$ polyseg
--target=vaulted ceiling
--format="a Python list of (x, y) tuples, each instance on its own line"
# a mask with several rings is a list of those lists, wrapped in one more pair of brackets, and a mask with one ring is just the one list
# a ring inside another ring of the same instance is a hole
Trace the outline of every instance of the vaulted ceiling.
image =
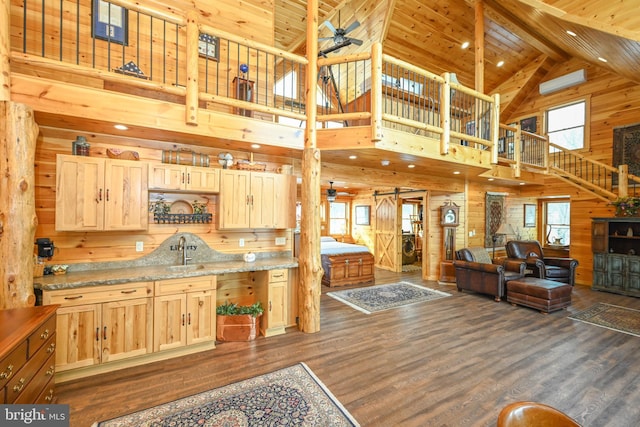
[[(484, 14), (484, 93), (492, 93), (519, 71), (535, 61), (546, 63), (546, 70), (573, 57), (595, 64), (634, 81), (640, 82), (640, 15), (635, 1), (589, 0), (480, 0)], [(333, 35), (324, 22), (328, 19), (335, 28), (346, 28), (357, 19), (361, 25), (347, 35), (365, 42), (360, 46), (352, 45), (341, 49), (340, 54), (369, 50), (372, 42), (381, 41), (384, 52), (439, 74), (447, 71), (457, 73), (460, 83), (475, 88), (475, 54), (474, 43), (476, 0), (319, 0), (319, 38)], [(306, 44), (306, 0), (275, 0), (275, 46), (288, 51), (304, 55)], [(332, 40), (320, 45), (321, 50), (332, 45)], [(460, 47), (465, 41), (471, 44), (466, 50)], [(544, 73), (537, 78), (544, 82)]]

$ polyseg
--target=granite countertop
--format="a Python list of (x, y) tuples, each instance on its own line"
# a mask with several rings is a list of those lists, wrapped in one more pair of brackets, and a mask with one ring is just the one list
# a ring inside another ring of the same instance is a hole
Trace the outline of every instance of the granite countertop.
[(178, 265), (160, 265), (97, 270), (73, 271), (63, 275), (50, 275), (34, 278), (34, 289), (51, 290), (67, 289), (91, 286), (108, 285), (159, 280), (163, 280), (241, 272), (260, 271), (298, 267), (297, 259), (290, 257), (271, 257), (257, 260), (253, 262), (245, 262), (241, 260), (230, 260), (190, 264), (186, 266)]

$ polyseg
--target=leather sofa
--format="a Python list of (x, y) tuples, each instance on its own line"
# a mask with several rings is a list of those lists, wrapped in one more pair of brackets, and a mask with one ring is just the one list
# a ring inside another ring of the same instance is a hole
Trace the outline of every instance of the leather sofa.
[(455, 269), (457, 291), (468, 290), (494, 296), (495, 301), (500, 301), (506, 294), (506, 281), (524, 277), (525, 267), (525, 262), (505, 259), (500, 261), (492, 262), (485, 248), (464, 248), (455, 252), (457, 259), (453, 262)]
[(564, 257), (545, 257), (543, 250), (539, 242), (535, 240), (519, 241), (514, 240), (506, 242), (506, 248), (507, 258), (513, 260), (526, 262), (527, 270), (531, 270), (527, 275), (549, 280), (567, 283), (573, 286), (575, 282), (575, 271), (578, 265), (578, 261), (576, 259)]

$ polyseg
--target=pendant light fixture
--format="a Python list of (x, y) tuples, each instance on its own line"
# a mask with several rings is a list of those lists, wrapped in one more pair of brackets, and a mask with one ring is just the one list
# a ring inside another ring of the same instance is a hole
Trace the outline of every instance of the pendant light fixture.
[(332, 188), (333, 182), (334, 181), (330, 181), (330, 187), (331, 188), (327, 189), (327, 201), (329, 202), (333, 202), (336, 200), (337, 190)]

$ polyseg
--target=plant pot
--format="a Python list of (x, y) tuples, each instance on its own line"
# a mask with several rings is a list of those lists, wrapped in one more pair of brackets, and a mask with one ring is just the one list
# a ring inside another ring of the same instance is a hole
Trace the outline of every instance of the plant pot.
[(248, 314), (244, 315), (217, 315), (216, 322), (216, 339), (219, 341), (250, 341), (255, 339), (259, 334), (259, 328), (261, 316), (255, 317), (251, 315)]

